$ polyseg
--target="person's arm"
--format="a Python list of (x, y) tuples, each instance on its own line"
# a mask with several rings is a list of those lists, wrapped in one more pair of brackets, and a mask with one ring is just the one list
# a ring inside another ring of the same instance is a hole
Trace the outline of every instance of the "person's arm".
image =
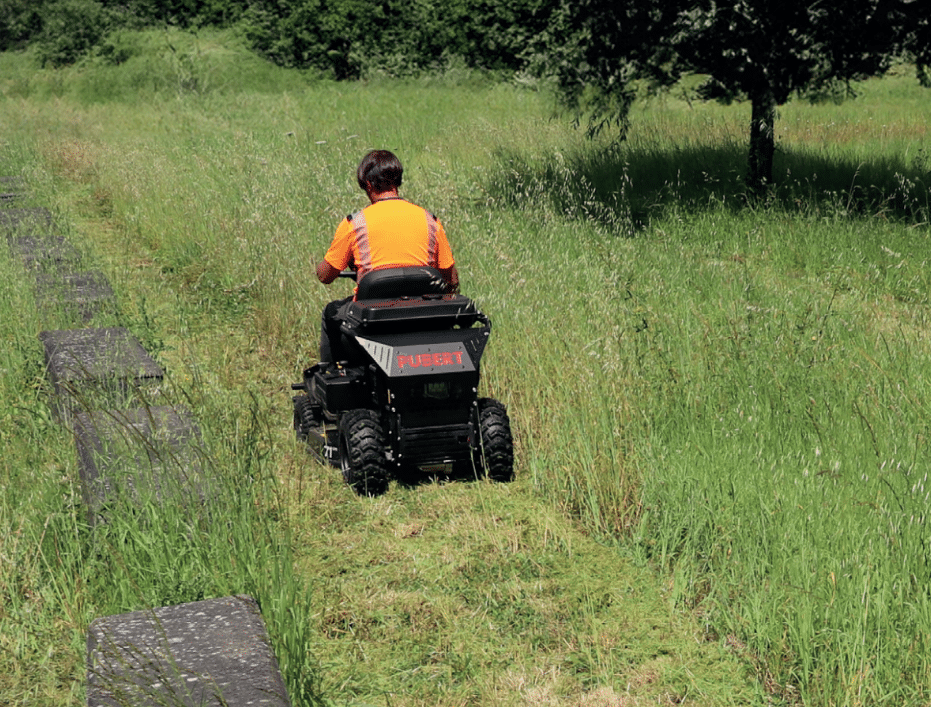
[[(447, 237), (444, 229), (442, 223), (430, 214), (436, 223), (437, 253), (437, 261), (436, 266), (444, 279), (449, 293), (458, 294), (459, 290), (459, 276)], [(440, 267), (444, 263), (449, 263), (449, 267)]]
[(343, 268), (351, 265), (353, 259), (352, 250), (352, 237), (354, 233), (351, 217), (347, 217), (340, 224), (328, 249), (317, 265), (315, 271), (319, 281), (325, 284), (330, 284), (336, 279)]
[(337, 278), (341, 270), (335, 268), (323, 258), (316, 267), (316, 275), (322, 284), (329, 284)]
[(439, 270), (447, 284), (448, 292), (455, 294), (459, 292), (459, 275), (454, 263), (450, 268), (442, 269)]

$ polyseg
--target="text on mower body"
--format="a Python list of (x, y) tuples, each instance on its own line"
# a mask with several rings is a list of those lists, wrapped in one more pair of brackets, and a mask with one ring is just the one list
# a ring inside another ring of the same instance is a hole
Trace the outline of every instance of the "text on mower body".
[(454, 351), (450, 352), (426, 353), (416, 355), (397, 355), (397, 365), (400, 371), (407, 367), (415, 368), (418, 367), (457, 365), (462, 365), (462, 351)]

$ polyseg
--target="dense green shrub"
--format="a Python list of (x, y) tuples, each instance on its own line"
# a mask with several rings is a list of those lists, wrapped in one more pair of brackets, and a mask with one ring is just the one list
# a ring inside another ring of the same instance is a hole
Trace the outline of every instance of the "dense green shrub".
[(60, 66), (73, 63), (93, 48), (105, 37), (109, 27), (109, 14), (98, 0), (58, 0), (44, 6), (42, 12), (42, 29), (38, 37), (38, 55), (43, 65)]
[(75, 62), (93, 50), (117, 64), (126, 59), (125, 52), (108, 38), (111, 31), (157, 27), (199, 28), (239, 26), (250, 47), (281, 66), (315, 69), (341, 80), (375, 74), (410, 75), (446, 66), (453, 57), (471, 68), (499, 71), (516, 71), (523, 67), (529, 39), (541, 32), (548, 18), (546, 0), (415, 0), (411, 2), (396, 0), (135, 0), (0, 0), (0, 51), (31, 42), (37, 43), (42, 63), (57, 66)]
[(450, 3), (431, 0), (409, 3), (392, 0), (376, 3), (359, 0), (293, 0), (289, 2), (257, 0), (242, 19), (246, 34), (255, 49), (283, 66), (320, 69), (338, 78), (352, 78), (371, 73), (405, 74), (431, 69), (450, 56), (462, 57), (473, 68), (515, 70), (522, 64), (521, 52), (531, 28), (538, 0), (514, 0), (496, 5), (484, 0), (454, 0)]
[(249, 3), (245, 0), (100, 0), (103, 4), (119, 15), (121, 25), (135, 28), (156, 25), (172, 25), (182, 27), (210, 25), (226, 26), (239, 19)]
[(21, 44), (38, 35), (42, 24), (37, 4), (31, 0), (0, 0), (0, 51), (5, 51), (15, 48)]

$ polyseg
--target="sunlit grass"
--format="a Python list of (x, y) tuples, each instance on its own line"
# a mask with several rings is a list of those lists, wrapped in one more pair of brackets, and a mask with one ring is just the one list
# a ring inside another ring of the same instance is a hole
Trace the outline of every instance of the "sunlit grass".
[[(31, 77), (22, 97), (0, 105), (10, 169), (24, 173), (106, 268), (128, 319), (160, 345), (159, 357), (219, 441), (218, 456), (244, 477), (258, 470), (270, 489), (259, 504), (293, 533), (296, 587), (323, 573), (325, 589), (301, 633), (325, 659), (321, 681), (332, 699), (398, 704), (576, 704), (588, 693), (611, 705), (632, 681), (632, 700), (649, 700), (651, 672), (697, 703), (728, 703), (702, 672), (691, 687), (673, 673), (689, 663), (630, 656), (644, 636), (622, 649), (620, 621), (567, 577), (547, 583), (580, 553), (596, 564), (614, 562), (530, 501), (541, 497), (599, 538), (625, 546), (663, 571), (670, 600), (703, 616), (709, 635), (742, 659), (773, 698), (816, 704), (904, 704), (931, 698), (926, 538), (928, 366), (927, 96), (905, 75), (867, 84), (858, 100), (839, 105), (793, 102), (781, 109), (775, 193), (769, 202), (748, 204), (742, 192), (748, 106), (690, 105), (674, 95), (636, 107), (628, 142), (590, 141), (553, 116), (546, 93), (455, 79), (334, 85), (290, 78), (285, 92), (163, 89), (158, 101), (86, 100), (62, 87), (48, 100), (40, 84)], [(320, 309), (349, 286), (320, 287), (311, 270), (341, 217), (363, 204), (351, 175), (360, 156), (372, 146), (395, 149), (407, 165), (403, 194), (436, 212), (447, 225), (465, 289), (493, 319), (495, 332), (483, 365), (483, 391), (507, 402), (519, 446), (516, 490), (479, 487), (394, 489), (380, 501), (358, 503), (331, 472), (309, 461), (291, 438), (289, 385), (315, 356)], [(3, 355), (23, 385), (6, 382), (2, 398), (30, 415), (0, 414), (12, 455), (4, 470), (10, 495), (74, 492), (68, 438), (44, 417), (33, 319), (7, 325), (16, 344)], [(10, 539), (42, 532), (42, 519), (20, 520), (4, 506)], [(6, 289), (6, 311), (29, 311), (27, 287)], [(99, 600), (80, 594), (78, 618), (91, 615)], [(555, 597), (561, 592), (590, 607), (575, 612)], [(549, 644), (536, 624), (567, 633)], [(6, 552), (21, 558), (28, 545), (9, 539)], [(36, 486), (31, 476), (51, 467), (49, 486)], [(60, 630), (74, 643), (80, 618)], [(22, 586), (43, 586), (38, 574)]]

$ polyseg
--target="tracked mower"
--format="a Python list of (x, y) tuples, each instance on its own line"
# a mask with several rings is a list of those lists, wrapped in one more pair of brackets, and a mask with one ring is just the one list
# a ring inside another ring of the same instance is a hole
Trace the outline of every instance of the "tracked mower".
[[(506, 407), (494, 399), (477, 397), (481, 359), (491, 333), (491, 322), (468, 297), (448, 293), (440, 272), (421, 266), (370, 271), (358, 284), (356, 297), (340, 311), (343, 361), (314, 365), (304, 370), (302, 382), (293, 385), (294, 428), (298, 438), (320, 459), (341, 469), (344, 480), (360, 495), (376, 496), (385, 493), (392, 478), (489, 478), (500, 482), (513, 480), (513, 442)], [(355, 274), (348, 270), (340, 275), (351, 277)]]

